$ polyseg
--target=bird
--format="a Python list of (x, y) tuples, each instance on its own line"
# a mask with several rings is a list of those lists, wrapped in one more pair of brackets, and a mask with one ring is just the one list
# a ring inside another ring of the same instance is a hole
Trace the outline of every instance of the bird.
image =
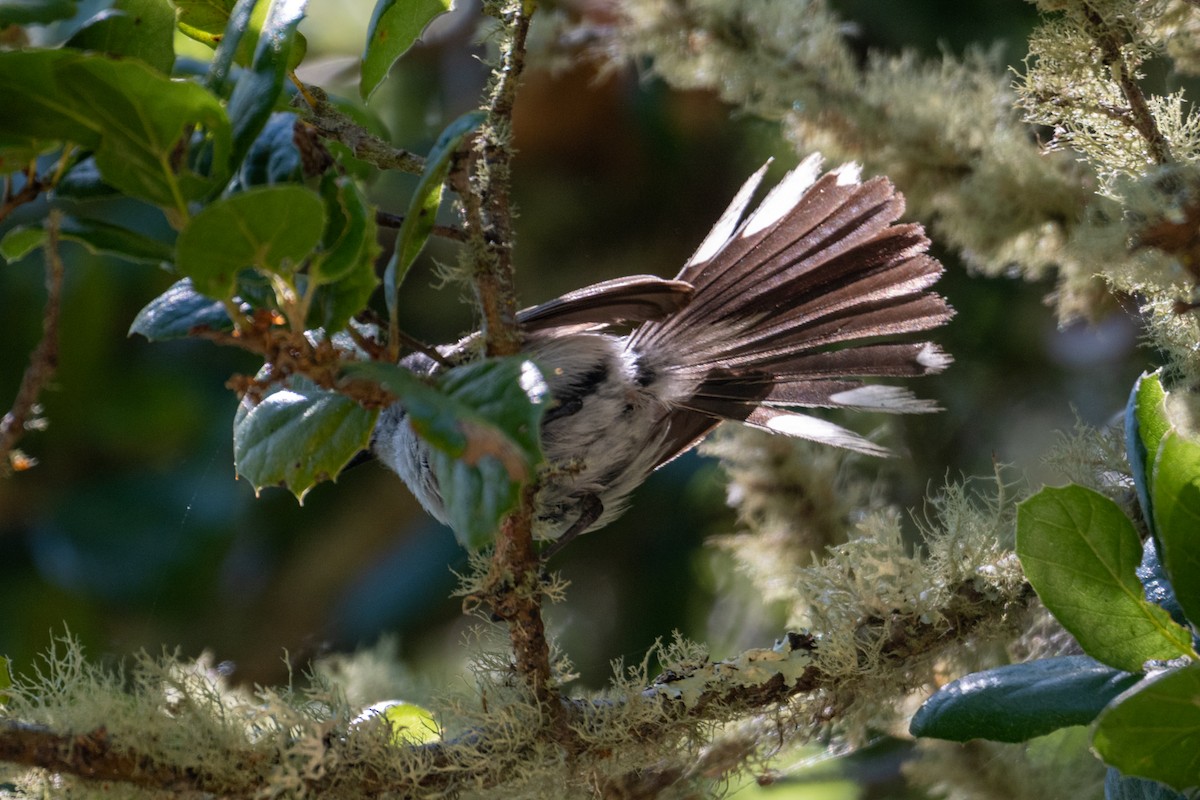
[[(945, 299), (930, 289), (945, 270), (928, 252), (929, 242), (920, 223), (900, 222), (905, 199), (884, 176), (863, 181), (860, 166), (850, 163), (822, 172), (822, 156), (814, 153), (786, 174), (753, 211), (747, 212), (771, 162), (759, 169), (745, 183), (675, 279), (639, 274), (593, 284), (517, 313), (525, 355), (541, 370), (550, 399), (538, 432), (545, 461), (538, 471), (532, 523), (534, 538), (558, 548), (579, 535), (603, 527), (626, 510), (631, 494), (652, 472), (694, 447), (725, 420), (880, 457), (890, 452), (861, 435), (798, 408), (841, 408), (896, 413), (926, 413), (941, 409), (900, 386), (863, 381), (867, 378), (906, 378), (939, 373), (953, 359), (932, 341), (895, 341), (895, 337), (940, 327), (955, 314)], [(431, 448), (410, 426), (406, 409), (399, 402), (382, 410), (372, 436), (372, 453), (401, 477), (430, 515), (445, 523), (448, 517), (429, 459)], [(400, 360), (401, 365), (420, 375), (434, 376), (447, 367), (478, 356), (479, 332), (429, 354), (418, 351)]]

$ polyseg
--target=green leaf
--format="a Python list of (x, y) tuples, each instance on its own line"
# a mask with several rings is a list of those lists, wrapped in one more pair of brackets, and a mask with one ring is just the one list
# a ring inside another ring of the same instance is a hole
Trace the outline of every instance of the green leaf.
[(0, 241), (0, 256), (10, 263), (20, 260), (37, 248), (44, 245), (46, 238), (46, 233), (44, 229), (37, 227), (18, 226), (8, 231)]
[(238, 180), (240, 190), (256, 186), (283, 183), (300, 182), (303, 176), (301, 155), (295, 144), (295, 129), (298, 119), (296, 114), (284, 112), (272, 113), (262, 131), (252, 144), (239, 169)]
[(153, 300), (138, 313), (129, 330), (130, 335), (139, 334), (151, 341), (160, 341), (187, 337), (193, 329), (202, 326), (212, 330), (230, 330), (233, 326), (223, 303), (200, 294), (194, 288), (190, 279), (186, 278), (175, 283), (164, 293)]
[(312, 262), (307, 279), (319, 282), (309, 317), (309, 324), (331, 331), (342, 330), (351, 318), (366, 306), (378, 283), (374, 263), (380, 251), (373, 208), (369, 206), (353, 181), (346, 178), (334, 179), (330, 174), (321, 184), (328, 220), (322, 242), (323, 253)]
[(1175, 430), (1162, 436), (1151, 477), (1152, 497), (1162, 564), (1170, 578), (1177, 601), (1189, 619), (1200, 620), (1200, 442)]
[(327, 222), (322, 239), (323, 254), (314, 263), (309, 275), (310, 279), (323, 283), (338, 281), (365, 265), (373, 270), (373, 260), (379, 249), (375, 246), (376, 228), (373, 211), (353, 181), (346, 178), (330, 179), (323, 182), (322, 193), (325, 202)]
[(175, 12), (167, 0), (116, 0), (111, 7), (97, 14), (66, 42), (66, 47), (94, 51), (120, 57), (137, 58), (162, 73), (169, 75), (175, 60), (174, 47)]
[(1143, 550), (1133, 525), (1114, 502), (1092, 490), (1074, 485), (1062, 488), (1045, 488), (1018, 506), (1016, 549), (1028, 580), (1056, 619), (1077, 639), (1086, 653), (1109, 665), (1130, 672), (1140, 672), (1145, 661), (1170, 659), (1192, 652), (1190, 634), (1171, 620), (1167, 612), (1146, 600), (1136, 572)]
[(441, 733), (432, 712), (416, 704), (402, 701), (385, 701), (371, 705), (355, 718), (353, 722), (358, 724), (374, 718), (382, 718), (388, 723), (392, 731), (392, 743), (398, 746), (406, 746), (417, 745), (439, 740)]
[(372, 381), (396, 396), (412, 420), (419, 420), (418, 433), (434, 447), (455, 454), (465, 452), (468, 439), (459, 426), (458, 410), (447, 396), (402, 366), (377, 362), (353, 362), (345, 365), (342, 373), (348, 378)]
[(1097, 720), (1092, 742), (1095, 750), (1105, 761), (1127, 775), (1154, 779), (1180, 790), (1200, 786), (1200, 664), (1191, 663), (1180, 668), (1167, 670), (1147, 679), (1113, 701)]
[(83, 58), (70, 50), (21, 50), (0, 53), (0, 96), (4, 97), (5, 114), (0, 114), (0, 148), (24, 147), (35, 152), (47, 149), (56, 142), (69, 141), (90, 149), (98, 145), (101, 135), (100, 129), (60, 83), (58, 69)]
[(1007, 742), (1021, 742), (1063, 727), (1090, 723), (1111, 699), (1138, 682), (1141, 676), (1114, 669), (1085, 656), (1066, 656), (1006, 666), (972, 674), (946, 685), (926, 701), (913, 717), (909, 727), (911, 735), (963, 742), (976, 738)]
[[(203, 195), (224, 180), (229, 148), (229, 126), (219, 101), (196, 84), (173, 80), (138, 61), (79, 55), (66, 51), (33, 51), (0, 52), (0, 95), (5, 98), (5, 113), (0, 115), (0, 146), (45, 148), (52, 142), (67, 141), (95, 151), (95, 163), (105, 181), (122, 192), (186, 213), (186, 201)], [(214, 155), (212, 175), (201, 175), (190, 170), (182, 157), (196, 127), (207, 134)]]
[(15, 25), (47, 24), (59, 20), (72, 18), (77, 10), (77, 0), (0, 0), (0, 28)]
[(291, 491), (301, 503), (309, 490), (318, 482), (334, 479), (353, 457), (368, 446), (378, 411), (368, 411), (343, 395), (319, 388), (306, 379), (294, 377), (289, 380), (290, 386), (276, 390), (251, 407), (241, 406), (234, 420), (234, 457), (236, 472), (250, 481), (256, 492), (267, 486), (281, 486)]
[(1125, 412), (1125, 428), (1127, 459), (1130, 465), (1144, 519), (1151, 531), (1155, 531), (1149, 473), (1152, 461), (1162, 437), (1169, 428), (1164, 405), (1165, 393), (1162, 386), (1160, 372), (1142, 374), (1134, 384)]
[(240, 76), (228, 103), (228, 113), (233, 129), (234, 162), (238, 163), (262, 130), (282, 94), (286, 72), (293, 66), (291, 60), (297, 39), (297, 28), (304, 15), (306, 0), (274, 0), (261, 30), (249, 69)]
[(442, 196), (444, 183), (455, 153), (469, 134), (479, 127), (487, 117), (482, 111), (474, 111), (460, 116), (442, 132), (428, 155), (423, 173), (411, 199), (407, 214), (397, 235), (395, 249), (385, 271), (384, 282), (389, 315), (394, 316), (397, 301), (396, 294), (410, 267), (425, 245), (432, 231)]
[(325, 222), (323, 206), (316, 194), (300, 186), (284, 185), (252, 189), (214, 202), (193, 217), (179, 235), (176, 246), (176, 266), (183, 275), (192, 279), (196, 290), (219, 300), (233, 296), (238, 271), (251, 267), (290, 278), (318, 244)]
[(417, 40), (428, 24), (435, 18), (451, 9), (453, 0), (378, 0), (367, 32), (367, 43), (362, 56), (360, 90), (361, 97), (366, 101), (386, 76), (391, 67)]
[(450, 526), (463, 546), (476, 549), (491, 542), (500, 520), (515, 507), (521, 486), (541, 460), (539, 428), (548, 393), (540, 372), (531, 361), (517, 357), (484, 360), (448, 370), (439, 377), (437, 389), (429, 386), (401, 366), (377, 363), (347, 365), (346, 376), (374, 380), (396, 395), (408, 414), (408, 421), (416, 433), (433, 447), (429, 461), (438, 483)]
[[(131, 230), (100, 221), (67, 217), (62, 220), (59, 235), (62, 240), (75, 242), (82, 245), (92, 254), (117, 256), (135, 262), (163, 263), (171, 260), (174, 251), (169, 245), (148, 238)], [(9, 231), (0, 242), (0, 253), (8, 262), (22, 257), (37, 247), (43, 246), (46, 238), (46, 231), (39, 227), (18, 226)]]

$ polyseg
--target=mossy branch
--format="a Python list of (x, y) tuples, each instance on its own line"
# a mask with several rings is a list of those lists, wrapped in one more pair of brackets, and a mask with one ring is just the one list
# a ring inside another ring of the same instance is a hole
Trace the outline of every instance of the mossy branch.
[[(118, 782), (184, 797), (203, 792), (230, 798), (263, 797), (273, 792), (272, 782), (297, 754), (314, 752), (323, 767), (301, 772), (301, 793), (319, 797), (442, 796), (469, 789), (497, 790), (536, 774), (562, 788), (588, 783), (605, 792), (636, 786), (645, 798), (694, 774), (701, 763), (706, 776), (739, 767), (748, 753), (717, 763), (694, 731), (699, 727), (757, 715), (792, 714), (779, 733), (791, 740), (807, 740), (838, 714), (837, 703), (857, 695), (858, 683), (876, 680), (881, 671), (905, 675), (910, 688), (921, 685), (933, 661), (1007, 617), (1012, 625), (1033, 596), (1026, 585), (1000, 590), (976, 581), (964, 581), (951, 590), (938, 614), (896, 614), (862, 620), (855, 634), (861, 668), (856, 675), (824, 660), (820, 637), (789, 632), (771, 648), (753, 649), (726, 660), (691, 659), (669, 664), (651, 685), (624, 686), (614, 700), (557, 700), (566, 738), (545, 742), (544, 727), (495, 724), (467, 731), (453, 739), (422, 745), (397, 745), (384, 725), (345, 725), (345, 710), (332, 707), (315, 716), (313, 698), (301, 698), (304, 713), (276, 707), (283, 698), (273, 695), (240, 704), (177, 681), (176, 720), (162, 719), (146, 734), (133, 717), (113, 721), (114, 727), (92, 726), (82, 730), (58, 730), (36, 721), (0, 720), (0, 761), (93, 781)], [(219, 748), (223, 756), (209, 766), (185, 765), (184, 760), (201, 758), (186, 748), (187, 728), (208, 729), (196, 715), (215, 714), (232, 737), (241, 738), (240, 726), (274, 718), (284, 736), (262, 736), (241, 745), (206, 741), (205, 748)], [(17, 682), (17, 706), (24, 697), (38, 697), (38, 708), (16, 710), (59, 719), (71, 713), (46, 698), (55, 692)], [(120, 678), (89, 678), (85, 671), (74, 680), (92, 681), (92, 689), (76, 685), (72, 691), (119, 691)], [(175, 759), (157, 750), (169, 736), (162, 726), (179, 725)], [(129, 704), (151, 714), (160, 698), (132, 696)], [(51, 674), (60, 692), (71, 688), (62, 675)], [(133, 686), (157, 685), (134, 672)], [(150, 672), (162, 675), (173, 667), (153, 667)], [(78, 703), (69, 690), (60, 702)], [(805, 699), (818, 698), (810, 709)]]
[(1128, 109), (1119, 115), (1119, 119), (1134, 128), (1147, 144), (1149, 155), (1155, 164), (1162, 165), (1173, 161), (1169, 143), (1161, 131), (1145, 95), (1137, 82), (1136, 67), (1126, 59), (1123, 49), (1128, 42), (1128, 37), (1123, 31), (1107, 22), (1104, 17), (1091, 6), (1086, 3), (1080, 8), (1088, 29), (1100, 51), (1102, 61), (1119, 87), (1128, 104)]

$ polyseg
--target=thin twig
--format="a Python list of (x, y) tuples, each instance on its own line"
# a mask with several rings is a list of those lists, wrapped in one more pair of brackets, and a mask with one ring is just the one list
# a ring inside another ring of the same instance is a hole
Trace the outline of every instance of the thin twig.
[(303, 100), (295, 105), (300, 109), (305, 120), (323, 136), (341, 143), (351, 150), (354, 156), (381, 169), (401, 171), (420, 175), (426, 163), (424, 158), (401, 148), (397, 148), (369, 132), (329, 101), (324, 91), (314, 86), (306, 86), (306, 93), (300, 96)]
[[(435, 224), (431, 231), (432, 235), (464, 243), (468, 239), (466, 232), (458, 228), (451, 226)], [(376, 224), (383, 227), (399, 229), (403, 224), (405, 217), (380, 210), (377, 210), (375, 216)]]
[(17, 455), (14, 447), (25, 432), (27, 424), (34, 414), (38, 398), (56, 370), (58, 358), (58, 335), (63, 277), (64, 270), (59, 251), (59, 233), (62, 215), (56, 210), (49, 213), (46, 227), (47, 237), (44, 249), (46, 276), (47, 298), (43, 315), (42, 338), (30, 356), (30, 363), (24, 373), (11, 409), (0, 421), (0, 459), (0, 469), (7, 469)]
[(48, 183), (43, 183), (36, 173), (36, 165), (31, 164), (24, 173), (24, 183), (19, 191), (13, 192), (11, 186), (11, 178), (7, 176), (4, 179), (4, 189), (2, 202), (0, 202), (0, 224), (17, 208), (36, 199), (41, 192), (48, 187)]

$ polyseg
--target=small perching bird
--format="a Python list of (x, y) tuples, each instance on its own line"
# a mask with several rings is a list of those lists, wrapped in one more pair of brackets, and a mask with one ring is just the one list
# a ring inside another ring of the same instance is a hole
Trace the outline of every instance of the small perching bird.
[[(941, 372), (952, 360), (932, 342), (881, 342), (878, 338), (927, 330), (943, 324), (954, 314), (943, 298), (929, 290), (944, 270), (926, 251), (929, 242), (919, 224), (895, 224), (905, 208), (903, 198), (884, 177), (861, 182), (857, 165), (844, 165), (822, 175), (820, 156), (812, 155), (787, 174), (743, 222), (743, 216), (767, 169), (763, 167), (749, 179), (675, 280), (639, 275), (599, 283), (525, 310), (517, 316), (525, 335), (524, 351), (542, 372), (552, 400), (540, 427), (545, 464), (538, 476), (533, 528), (535, 539), (561, 540), (604, 526), (624, 510), (630, 493), (654, 470), (693, 447), (724, 419), (878, 456), (888, 451), (853, 432), (795, 409), (814, 406), (912, 414), (938, 410), (901, 387), (863, 382), (867, 377), (911, 377)], [(399, 403), (381, 413), (373, 439), (375, 455), (397, 472), (433, 517), (448, 518), (429, 461), (429, 446), (413, 432)], [(478, 334), (438, 350), (450, 364), (473, 356)], [(401, 363), (421, 375), (436, 373), (442, 366), (420, 352)]]

